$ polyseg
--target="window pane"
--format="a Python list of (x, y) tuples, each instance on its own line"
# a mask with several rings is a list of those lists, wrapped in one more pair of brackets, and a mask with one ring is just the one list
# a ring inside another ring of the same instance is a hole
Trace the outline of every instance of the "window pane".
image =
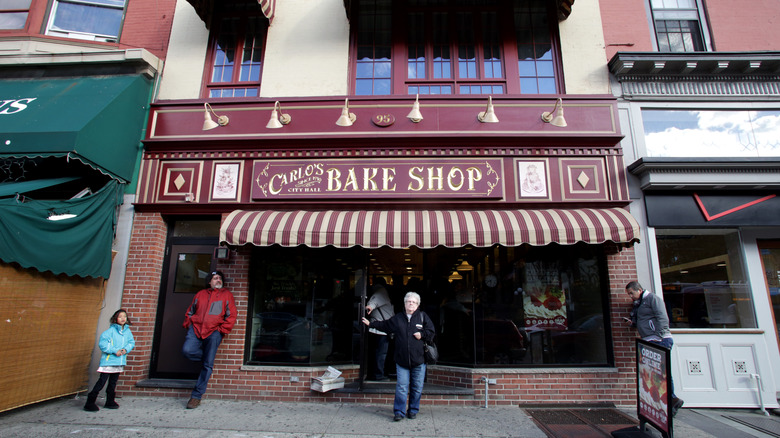
[(58, 2), (56, 8), (56, 13), (51, 30), (66, 32), (79, 32), (103, 36), (117, 36), (120, 28), (123, 14), (123, 9), (111, 8), (81, 4)]
[(477, 78), (476, 48), (475, 45), (475, 36), (473, 30), (473, 17), (471, 13), (457, 13), (458, 30), (457, 28), (459, 45), (458, 46), (458, 78)]
[(738, 231), (731, 230), (672, 230), (656, 229), (656, 237), (663, 292), (671, 327), (677, 328), (757, 328), (750, 290), (746, 276)]
[(23, 29), (25, 25), (28, 16), (28, 12), (0, 13), (0, 29)]
[(516, 29), (518, 64), (520, 87), (520, 92), (524, 94), (551, 93), (556, 93), (555, 74), (552, 52), (552, 44), (545, 6), (541, 1), (536, 0), (527, 2), (524, 6), (516, 8), (514, 18)]
[(31, 5), (31, 0), (0, 0), (0, 11), (5, 10), (10, 10), (29, 9), (30, 3)]
[[(239, 81), (249, 81), (258, 82), (260, 78), (262, 56), (263, 40), (265, 28), (265, 17), (253, 17), (248, 20), (247, 29), (244, 35), (244, 40), (243, 55), (240, 70)], [(263, 20), (262, 24), (258, 20)]]
[(408, 15), (408, 31), (407, 40), (408, 62), (408, 79), (424, 79), (426, 76), (425, 37), (424, 36), (425, 32), (423, 16), (419, 13), (413, 13)]
[(647, 155), (653, 157), (780, 157), (780, 145), (777, 140), (780, 136), (780, 110), (766, 111), (719, 111), (651, 110), (642, 110)]

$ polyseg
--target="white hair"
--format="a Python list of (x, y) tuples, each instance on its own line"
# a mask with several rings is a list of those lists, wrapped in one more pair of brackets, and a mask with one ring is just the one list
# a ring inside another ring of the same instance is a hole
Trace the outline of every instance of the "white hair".
[(404, 302), (405, 302), (411, 298), (412, 298), (416, 299), (418, 306), (421, 302), (421, 298), (420, 295), (415, 292), (408, 292), (404, 297)]

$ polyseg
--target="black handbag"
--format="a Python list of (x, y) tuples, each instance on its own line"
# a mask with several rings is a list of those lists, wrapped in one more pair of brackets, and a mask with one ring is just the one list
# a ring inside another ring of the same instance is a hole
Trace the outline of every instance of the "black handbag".
[(437, 347), (434, 342), (429, 343), (424, 341), (424, 355), (425, 363), (431, 365), (435, 364), (439, 358), (439, 353)]
[(439, 354), (438, 349), (434, 341), (429, 342), (423, 340), (424, 346), (424, 359), (425, 363), (431, 365), (436, 363), (439, 358)]

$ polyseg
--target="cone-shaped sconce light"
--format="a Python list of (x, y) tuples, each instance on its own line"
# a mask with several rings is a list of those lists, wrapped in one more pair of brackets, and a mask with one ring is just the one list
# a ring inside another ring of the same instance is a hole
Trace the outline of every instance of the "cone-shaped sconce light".
[[(204, 103), (204, 121), (203, 125), (202, 130), (210, 130), (216, 128), (220, 126), (226, 126), (229, 122), (229, 118), (226, 116), (219, 116), (216, 114), (208, 103)], [(211, 115), (217, 118), (216, 122), (212, 119)]]
[(558, 98), (552, 112), (543, 112), (541, 116), (543, 121), (557, 127), (566, 127), (567, 123), (564, 117), (564, 112), (561, 98)]
[(271, 117), (267, 123), (266, 128), (271, 129), (276, 129), (281, 128), (285, 125), (291, 123), (291, 116), (288, 115), (281, 112), (281, 106), (279, 101), (276, 101), (273, 108)]
[(499, 121), (494, 111), (492, 100), (492, 96), (490, 96), (488, 102), (487, 106), (486, 111), (479, 113), (477, 117), (480, 122), (485, 123), (498, 123)]
[(350, 113), (348, 105), (348, 99), (345, 99), (345, 104), (342, 110), (341, 115), (336, 122), (337, 125), (342, 126), (352, 126), (356, 120), (356, 116), (354, 113)]
[(420, 111), (419, 98), (419, 94), (417, 94), (417, 96), (412, 108), (410, 112), (407, 116), (412, 122), (417, 123), (418, 123), (423, 120), (423, 117)]

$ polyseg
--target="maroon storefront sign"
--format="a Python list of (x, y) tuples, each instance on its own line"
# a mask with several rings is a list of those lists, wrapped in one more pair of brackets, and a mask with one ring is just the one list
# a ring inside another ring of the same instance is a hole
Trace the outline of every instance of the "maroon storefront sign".
[(255, 161), (253, 169), (252, 200), (304, 199), (336, 197), (341, 199), (348, 198), (472, 198), (503, 199), (503, 186), (502, 163), (501, 159), (405, 159), (363, 160), (325, 159), (317, 161), (285, 160), (273, 160)]

